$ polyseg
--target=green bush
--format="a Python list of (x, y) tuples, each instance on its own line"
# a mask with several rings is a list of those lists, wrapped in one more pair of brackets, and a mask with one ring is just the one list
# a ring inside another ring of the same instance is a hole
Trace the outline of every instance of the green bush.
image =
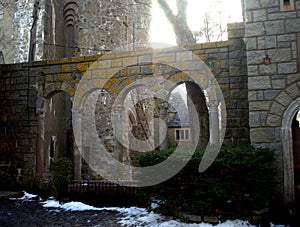
[(65, 190), (67, 184), (70, 182), (71, 178), (71, 172), (72, 168), (71, 165), (71, 161), (65, 158), (61, 158), (59, 159), (51, 162), (50, 166), (51, 180), (50, 184), (51, 186), (51, 190), (54, 195), (59, 198), (62, 197)]
[[(274, 151), (267, 149), (261, 149), (255, 148), (248, 144), (242, 144), (231, 146), (223, 146), (218, 156), (211, 166), (204, 173), (199, 173), (198, 169), (205, 149), (198, 148), (192, 158), (185, 167), (176, 175), (167, 181), (158, 185), (141, 189), (140, 192), (141, 197), (149, 202), (153, 198), (161, 201), (160, 211), (169, 213), (173, 214), (179, 211), (185, 211), (193, 214), (202, 215), (222, 215), (231, 218), (241, 218), (249, 215), (252, 211), (268, 207), (268, 202), (272, 194), (272, 190), (274, 187), (274, 172), (271, 166), (274, 156)], [(138, 157), (140, 166), (150, 166), (163, 161), (174, 151), (174, 147), (166, 151), (155, 151), (146, 153)]]

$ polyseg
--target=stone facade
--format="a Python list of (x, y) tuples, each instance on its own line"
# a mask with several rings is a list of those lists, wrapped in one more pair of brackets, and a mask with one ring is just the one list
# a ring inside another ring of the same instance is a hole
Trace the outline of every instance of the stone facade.
[[(35, 28), (34, 59), (51, 59), (57, 57), (78, 56), (82, 57), (48, 61), (34, 62), (27, 64), (1, 65), (0, 90), (1, 104), (1, 136), (9, 139), (8, 148), (15, 168), (21, 168), (24, 181), (43, 176), (48, 166), (51, 150), (47, 150), (55, 140), (51, 141), (49, 135), (55, 133), (45, 131), (49, 122), (45, 118), (54, 116), (52, 98), (61, 91), (69, 95), (58, 98), (68, 105), (78, 106), (75, 96), (75, 91), (83, 95), (90, 92), (89, 87), (102, 88), (101, 92), (94, 94), (99, 100), (88, 107), (97, 112), (98, 124), (97, 128), (99, 136), (105, 144), (107, 150), (124, 162), (130, 161), (129, 150), (121, 146), (114, 138), (115, 132), (111, 130), (113, 122), (107, 120), (111, 103), (123, 88), (141, 79), (160, 78), (166, 74), (175, 84), (186, 83), (193, 83), (180, 68), (184, 68), (201, 78), (205, 72), (195, 66), (196, 57), (202, 59), (216, 79), (224, 97), (225, 105), (218, 112), (219, 104), (210, 99), (206, 109), (211, 120), (213, 115), (222, 120), (226, 119), (225, 143), (238, 143), (250, 140), (254, 146), (274, 149), (276, 157), (278, 204), (289, 208), (295, 203), (294, 162), (293, 136), (292, 123), (299, 109), (300, 93), (300, 54), (300, 0), (243, 0), (245, 23), (229, 25), (229, 41), (187, 46), (188, 52), (174, 48), (157, 51), (146, 49), (127, 52), (123, 50), (139, 48), (138, 43), (147, 43), (149, 19), (149, 1), (141, 1), (132, 8), (133, 1), (94, 1), (101, 9), (92, 8), (91, 1), (65, 1), (63, 5), (54, 1), (40, 1), (38, 10), (39, 20)], [(34, 10), (34, 0), (25, 5), (23, 1), (16, 1), (16, 6), (20, 15), (12, 22), (21, 31), (14, 36), (18, 52), (15, 56), (16, 61), (26, 61), (28, 54), (29, 32), (34, 20), (29, 16)], [(135, 135), (143, 138), (142, 132), (149, 135), (138, 122), (148, 121), (152, 114), (158, 116), (163, 113), (163, 102), (158, 109), (151, 99), (146, 106), (154, 111), (145, 112), (143, 103), (139, 103), (131, 114), (131, 127), (136, 129)], [(81, 159), (74, 145), (73, 156), (73, 164), (78, 167), (74, 172), (74, 176), (80, 176)], [(194, 100), (198, 100), (203, 104), (207, 95), (202, 87), (192, 94)], [(218, 140), (218, 131), (210, 129), (209, 134), (211, 142)], [(210, 121), (209, 125), (218, 127), (219, 121)], [(71, 126), (66, 124), (62, 127), (65, 133)], [(116, 53), (106, 52), (119, 49), (124, 51)], [(131, 12), (142, 12), (145, 18)], [(96, 53), (104, 56), (85, 57)], [(94, 141), (88, 149), (98, 145)], [(62, 17), (65, 25), (59, 26)], [(202, 122), (200, 114), (200, 121), (207, 126), (208, 120)], [(45, 16), (51, 12), (51, 20)], [(66, 139), (62, 144), (72, 143)], [(85, 83), (79, 83), (84, 77)], [(71, 35), (67, 37), (65, 31)], [(56, 46), (49, 47), (56, 42)], [(43, 110), (43, 106), (50, 107)], [(65, 45), (59, 46), (62, 41)], [(223, 120), (220, 125), (225, 125)]]
[[(111, 130), (112, 124), (109, 119), (111, 103), (123, 88), (143, 78), (147, 79), (154, 76), (169, 75), (174, 84), (179, 84), (185, 82), (193, 83), (179, 68), (185, 68), (187, 72), (195, 70), (193, 62), (199, 58), (208, 64), (209, 68), (207, 72), (201, 68), (195, 71), (199, 76), (205, 78), (207, 73), (212, 73), (217, 80), (225, 99), (227, 115), (222, 112), (222, 119), (227, 119), (227, 127), (225, 135), (225, 143), (249, 141), (247, 87), (247, 74), (245, 62), (245, 45), (243, 45), (243, 26), (240, 24), (230, 25), (231, 33), (229, 41), (207, 44), (200, 44), (190, 47), (185, 51), (177, 48), (155, 51), (148, 49), (132, 52), (108, 53), (103, 56), (85, 57), (36, 62), (28, 64), (1, 65), (0, 91), (1, 103), (1, 131), (10, 138), (10, 148), (15, 168), (21, 168), (23, 179), (28, 180), (45, 174), (51, 158), (51, 147), (55, 141), (59, 151), (59, 155), (68, 156), (68, 151), (62, 151), (66, 145), (71, 143), (66, 136), (59, 133), (67, 134), (71, 126), (67, 123), (70, 117), (66, 117), (71, 108), (64, 110), (66, 106), (71, 106), (70, 101), (75, 108), (74, 97), (75, 91), (84, 94), (90, 91), (81, 90), (91, 87), (104, 88), (103, 92), (95, 94), (98, 101), (91, 108), (96, 110), (98, 135), (108, 151), (114, 153), (118, 146)], [(143, 128), (140, 122), (148, 122), (155, 115), (159, 115), (152, 100), (148, 100), (144, 108), (141, 102), (130, 115), (135, 119), (131, 121), (131, 127), (141, 131), (133, 132), (142, 138), (150, 135), (148, 131)], [(86, 85), (79, 83), (83, 78), (88, 81)], [(63, 91), (68, 96), (57, 96)], [(133, 91), (136, 97), (142, 91)], [(126, 150), (121, 159), (126, 160)], [(163, 64), (166, 62), (171, 62), (170, 66)], [(75, 160), (75, 152), (70, 157)], [(73, 163), (81, 163), (77, 158)], [(61, 106), (54, 100), (60, 100)], [(65, 137), (61, 143), (59, 137)], [(58, 120), (64, 117), (64, 121)], [(77, 171), (77, 176), (81, 173)]]
[[(151, 1), (147, 0), (138, 1), (130, 0), (123, 1), (117, 0), (79, 1), (75, 0), (53, 0), (49, 1), (43, 0), (19, 0), (17, 1), (9, 0), (2, 1), (9, 6), (4, 8), (5, 12), (2, 14), (5, 25), (6, 36), (12, 39), (10, 47), (1, 42), (0, 45), (3, 45), (5, 62), (10, 63), (56, 59), (65, 57), (86, 56), (101, 54), (111, 50), (131, 50), (147, 46), (148, 41), (151, 17), (150, 13), (151, 9)], [(5, 9), (10, 9), (9, 13)]]
[(12, 62), (14, 49), (13, 35), (13, 31), (12, 27), (13, 23), (14, 7), (14, 2), (9, 0), (3, 0), (5, 1), (1, 1), (0, 8), (0, 64)]
[[(279, 194), (283, 195), (286, 204), (294, 204), (294, 181), (293, 164), (292, 133), (291, 126), (293, 118), (299, 109), (299, 106), (294, 104), (300, 95), (300, 91), (298, 86), (300, 78), (299, 71), (299, 44), (300, 20), (299, 15), (300, 5), (300, 1), (295, 0), (287, 1), (282, 0), (278, 1), (257, 0), (253, 1), (245, 1), (245, 25), (246, 31), (245, 38), (247, 50), (248, 84), (249, 115), (250, 135), (251, 143), (257, 146), (273, 148), (276, 152), (277, 159), (278, 182), (283, 182), (282, 186)], [(266, 57), (270, 57), (270, 62), (263, 62)]]

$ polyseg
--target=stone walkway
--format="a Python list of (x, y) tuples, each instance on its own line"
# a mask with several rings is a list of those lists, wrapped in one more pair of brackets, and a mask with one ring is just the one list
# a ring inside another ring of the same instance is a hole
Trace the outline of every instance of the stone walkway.
[(107, 227), (111, 227), (122, 226), (117, 222), (121, 216), (118, 212), (110, 211), (62, 211), (58, 212), (54, 209), (50, 209), (42, 207), (40, 203), (36, 201), (29, 201), (11, 200), (2, 197), (0, 204), (0, 226), (2, 227), (43, 226), (92, 226)]

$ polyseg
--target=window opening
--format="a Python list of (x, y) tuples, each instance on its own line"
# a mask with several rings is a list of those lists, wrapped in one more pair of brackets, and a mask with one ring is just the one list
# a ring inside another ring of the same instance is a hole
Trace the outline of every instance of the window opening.
[(175, 140), (179, 141), (180, 140), (189, 140), (190, 138), (190, 129), (175, 129)]

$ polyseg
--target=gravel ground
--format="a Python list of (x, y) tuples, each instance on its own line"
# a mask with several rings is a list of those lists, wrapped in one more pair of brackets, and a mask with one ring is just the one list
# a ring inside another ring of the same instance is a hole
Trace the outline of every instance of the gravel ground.
[(121, 226), (117, 221), (123, 216), (119, 213), (114, 211), (61, 211), (59, 212), (55, 209), (50, 209), (42, 207), (42, 204), (36, 201), (24, 201), (10, 200), (6, 199), (0, 202), (0, 227), (10, 226), (8, 227), (30, 226), (89, 226), (110, 227)]

